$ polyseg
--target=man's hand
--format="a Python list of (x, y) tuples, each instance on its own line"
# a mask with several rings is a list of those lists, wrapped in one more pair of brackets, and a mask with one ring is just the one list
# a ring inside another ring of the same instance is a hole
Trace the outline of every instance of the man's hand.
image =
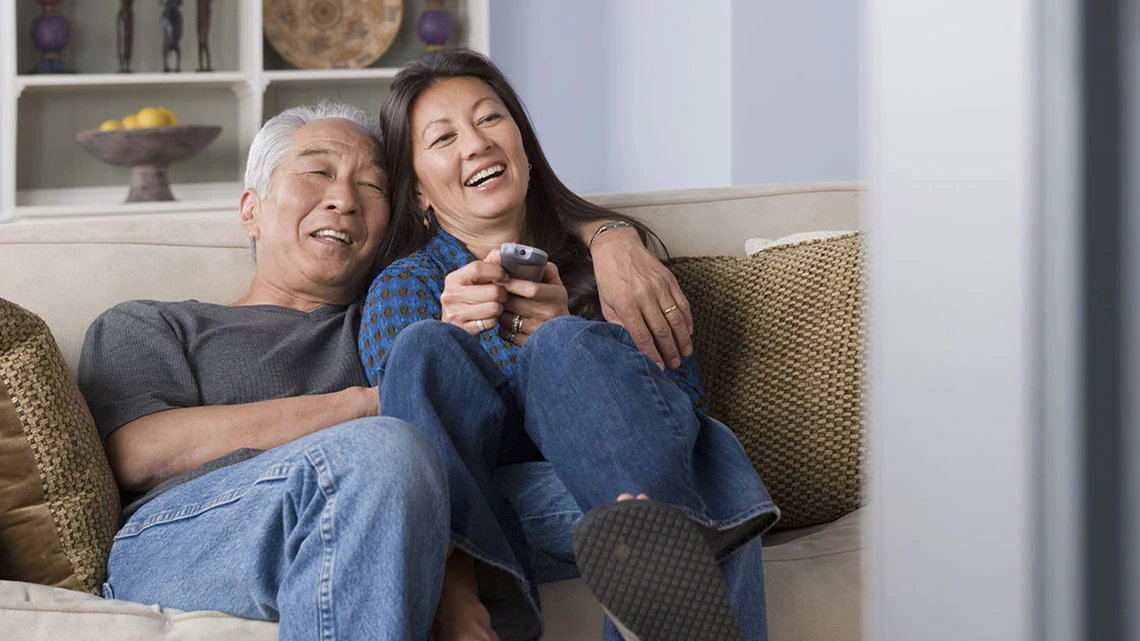
[(689, 303), (672, 273), (645, 247), (634, 228), (617, 228), (606, 231), (595, 240), (591, 251), (603, 315), (609, 321), (624, 326), (640, 350), (650, 356), (659, 366), (680, 367), (682, 356), (689, 356), (693, 351), (691, 339), (693, 324)]

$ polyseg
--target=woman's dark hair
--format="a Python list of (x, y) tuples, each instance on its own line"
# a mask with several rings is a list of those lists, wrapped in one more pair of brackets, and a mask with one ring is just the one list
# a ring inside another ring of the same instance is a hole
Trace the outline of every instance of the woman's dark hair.
[(661, 242), (645, 225), (629, 217), (591, 203), (571, 192), (556, 176), (543, 152), (523, 103), (502, 73), (488, 58), (472, 50), (456, 49), (406, 63), (396, 75), (380, 113), (385, 155), (389, 165), (391, 222), (380, 252), (380, 265), (385, 266), (426, 246), (437, 231), (435, 221), (429, 218), (429, 225), (424, 225), (425, 213), (420, 211), (413, 160), (411, 122), (413, 108), (420, 95), (441, 80), (459, 77), (472, 77), (483, 81), (498, 95), (519, 129), (531, 172), (526, 201), (525, 224), (528, 238), (523, 241), (545, 250), (557, 266), (568, 293), (570, 312), (599, 321), (602, 317), (589, 249), (579, 236), (578, 227), (591, 221), (622, 220), (635, 225), (644, 243), (651, 239), (661, 248)]

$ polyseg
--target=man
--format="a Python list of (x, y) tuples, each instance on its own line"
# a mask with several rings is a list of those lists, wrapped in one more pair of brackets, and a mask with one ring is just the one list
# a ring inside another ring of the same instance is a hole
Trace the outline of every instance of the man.
[(449, 549), (446, 477), (436, 453), (411, 425), (378, 417), (378, 397), (359, 367), (355, 348), (360, 309), (355, 303), (365, 284), (389, 219), (385, 177), (373, 119), (346, 105), (291, 110), (267, 123), (254, 142), (240, 206), (242, 228), (256, 246), (257, 271), (247, 294), (231, 306), (143, 301), (120, 304), (100, 317), (89, 330), (80, 366), (80, 381), (103, 437), (117, 479), (124, 491), (144, 495), (126, 508), (129, 517), (111, 549), (106, 596), (187, 609), (212, 609), (258, 619), (280, 619), (280, 639), (342, 638), (367, 631), (374, 638), (427, 638)]

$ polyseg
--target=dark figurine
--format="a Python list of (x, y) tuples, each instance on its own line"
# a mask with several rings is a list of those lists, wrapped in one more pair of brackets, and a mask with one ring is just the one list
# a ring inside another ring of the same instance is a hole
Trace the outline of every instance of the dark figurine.
[[(163, 7), (161, 18), (163, 38), (163, 71), (168, 72), (172, 71), (179, 72), (181, 68), (181, 54), (182, 20), (180, 7), (183, 0), (160, 0)], [(169, 65), (169, 56), (172, 52), (175, 56), (175, 63), (173, 71)]]
[(212, 0), (197, 0), (197, 19), (199, 71), (212, 71), (209, 48), (208, 39), (210, 25)]
[(130, 67), (133, 47), (133, 0), (120, 0), (120, 9), (117, 16), (117, 49), (120, 73), (131, 73)]

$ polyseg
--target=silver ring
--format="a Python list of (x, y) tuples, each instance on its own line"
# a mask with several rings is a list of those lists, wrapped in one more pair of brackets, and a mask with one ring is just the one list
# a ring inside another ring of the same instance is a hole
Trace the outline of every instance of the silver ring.
[(678, 309), (678, 305), (674, 304), (674, 305), (664, 310), (663, 309), (663, 314), (667, 314)]
[(483, 319), (478, 319), (477, 318), (476, 323), (481, 333), (486, 331), (486, 329)]
[(511, 333), (512, 338), (516, 335), (521, 332), (522, 328), (523, 320), (521, 316), (515, 313)]

